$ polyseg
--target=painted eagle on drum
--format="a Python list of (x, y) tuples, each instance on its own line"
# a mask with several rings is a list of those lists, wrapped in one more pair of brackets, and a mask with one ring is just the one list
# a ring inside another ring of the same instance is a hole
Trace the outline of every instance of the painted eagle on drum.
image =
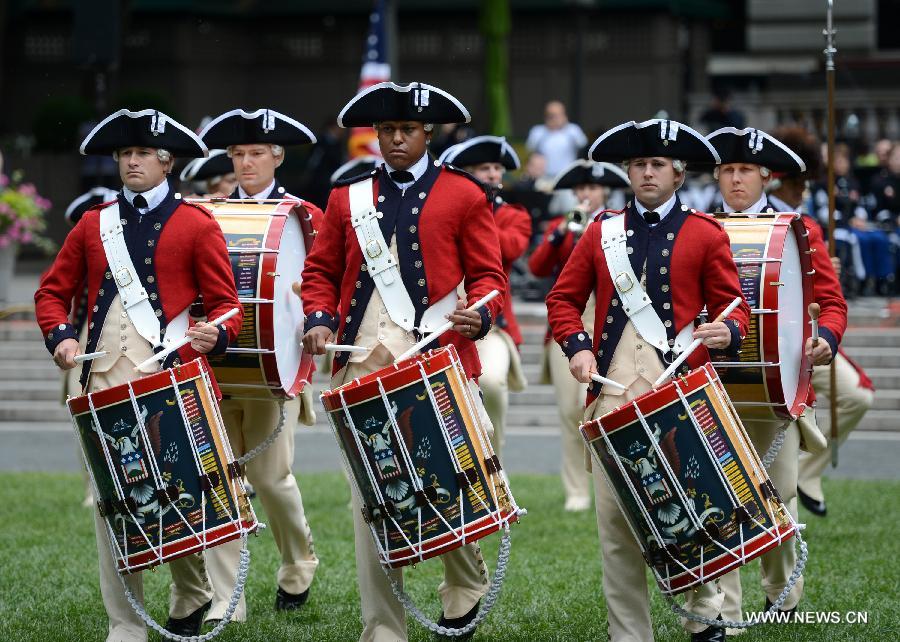
[[(676, 542), (681, 537), (692, 537), (697, 531), (697, 521), (701, 526), (709, 520), (718, 521), (724, 518), (724, 512), (717, 507), (710, 505), (707, 498), (703, 498), (703, 505), (698, 509), (694, 480), (699, 476), (699, 465), (694, 455), (690, 456), (683, 469), (680, 455), (675, 442), (678, 428), (674, 427), (663, 435), (659, 424), (655, 423), (652, 438), (656, 446), (636, 440), (626, 448), (626, 455), (616, 453), (617, 458), (624, 465), (632, 484), (642, 499), (645, 507), (656, 519), (663, 542), (657, 542), (662, 545)], [(649, 542), (657, 540), (656, 534), (650, 533), (646, 535)], [(679, 484), (683, 493), (676, 492), (671, 484)], [(686, 506), (681, 498), (681, 494), (685, 496), (691, 506)], [(667, 468), (660, 460), (659, 453), (666, 459)]]

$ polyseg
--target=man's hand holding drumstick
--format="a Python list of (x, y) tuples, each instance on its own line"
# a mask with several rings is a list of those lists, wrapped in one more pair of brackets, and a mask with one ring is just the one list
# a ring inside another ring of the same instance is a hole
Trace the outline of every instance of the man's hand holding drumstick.
[(809, 305), (808, 310), (811, 320), (813, 330), (812, 335), (806, 342), (805, 349), (806, 356), (809, 357), (814, 366), (825, 365), (831, 362), (833, 357), (830, 346), (828, 342), (820, 339), (818, 333), (818, 320), (820, 313), (820, 306), (816, 302)]

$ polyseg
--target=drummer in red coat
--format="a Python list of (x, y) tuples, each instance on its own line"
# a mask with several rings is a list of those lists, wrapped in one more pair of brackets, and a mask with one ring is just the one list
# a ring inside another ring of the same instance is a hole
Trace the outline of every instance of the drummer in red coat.
[[(307, 260), (302, 279), (302, 296), (306, 318), (305, 350), (320, 355), (332, 340), (367, 348), (363, 353), (338, 352), (334, 357), (332, 387), (388, 366), (424, 333), (451, 320), (454, 326), (434, 343), (455, 345), (467, 376), (474, 380), (482, 372), (475, 341), (487, 335), (503, 307), (503, 294), (507, 288), (491, 206), (480, 183), (465, 172), (432, 160), (426, 152), (434, 124), (469, 122), (469, 114), (457, 99), (437, 87), (418, 82), (403, 86), (384, 81), (363, 91), (346, 105), (337, 119), (341, 127), (375, 126), (384, 163), (373, 172), (338, 185), (331, 191), (323, 226)], [(407, 636), (405, 613), (379, 563), (371, 533), (362, 516), (360, 499), (353, 492), (353, 509), (358, 576), (363, 622), (362, 640), (404, 640)], [(474, 620), (487, 587), (487, 573), (477, 544), (469, 544), (440, 557), (445, 567), (445, 580), (439, 589), (443, 606), (440, 625), (459, 629)], [(479, 310), (464, 309), (495, 289), (501, 294)], [(475, 382), (471, 382), (482, 421), (490, 428)], [(351, 220), (351, 199), (360, 236), (366, 248), (366, 261)], [(458, 300), (457, 289), (462, 284), (468, 300)], [(400, 570), (391, 570), (391, 577), (400, 580)], [(374, 206), (374, 218), (366, 218)]]
[[(519, 169), (520, 163), (515, 151), (503, 137), (491, 136), (478, 136), (447, 148), (440, 158), (441, 162), (461, 167), (483, 183), (493, 196), (494, 219), (499, 239), (504, 272), (509, 276), (514, 262), (524, 254), (531, 237), (531, 217), (524, 207), (505, 202), (500, 195), (504, 171)], [(508, 284), (503, 310), (488, 335), (476, 344), (483, 369), (479, 381), (487, 411), (494, 429), (492, 443), (496, 454), (501, 457), (504, 440), (509, 391), (519, 392), (525, 389), (527, 383), (522, 370), (518, 347), (522, 342), (522, 336), (514, 313), (511, 289)]]
[[(102, 121), (88, 135), (80, 147), (83, 154), (114, 154), (124, 186), (116, 201), (89, 209), (70, 233), (35, 295), (36, 315), (49, 351), (61, 369), (75, 368), (74, 357), (80, 353), (76, 330), (69, 321), (70, 304), (84, 281), (88, 292), (88, 334), (86, 351), (107, 353), (82, 366), (81, 385), (92, 392), (137, 379), (135, 368), (170, 341), (178, 341), (186, 332), (192, 342), (167, 357), (162, 366), (170, 367), (206, 354), (223, 353), (229, 341), (236, 337), (242, 321), (241, 312), (220, 326), (198, 323), (188, 330), (188, 307), (202, 294), (210, 317), (218, 317), (239, 305), (223, 234), (207, 209), (182, 201), (180, 194), (171, 191), (166, 178), (172, 167), (174, 155), (197, 157), (207, 154), (206, 146), (189, 130), (155, 109), (133, 112), (122, 109)], [(167, 630), (186, 636), (198, 634), (211, 597), (198, 556), (188, 556), (169, 563), (173, 581)], [(127, 600), (113, 560), (104, 519), (95, 511), (101, 591), (109, 620), (108, 640), (147, 640), (146, 627)], [(101, 220), (114, 225), (113, 237), (120, 232), (131, 263), (112, 272), (100, 234)], [(141, 284), (141, 298), (125, 309), (119, 290), (135, 282)], [(125, 578), (132, 591), (142, 600), (142, 574), (134, 573)], [(142, 373), (156, 372), (161, 364), (143, 367)]]
[[(555, 178), (553, 190), (572, 190), (579, 204), (573, 211), (550, 221), (543, 239), (530, 257), (529, 268), (535, 276), (555, 278), (562, 270), (587, 225), (605, 210), (610, 189), (629, 187), (627, 174), (617, 165), (581, 159), (570, 164)], [(561, 476), (564, 490), (566, 511), (576, 512), (589, 510), (591, 506), (591, 479), (585, 468), (585, 446), (579, 430), (583, 417), (587, 386), (570, 376), (568, 358), (552, 338), (548, 328), (542, 358), (542, 383), (552, 383), (559, 414), (562, 451)], [(594, 321), (594, 304), (589, 300), (582, 318), (585, 328), (592, 330)]]
[[(650, 390), (667, 365), (696, 337), (704, 342), (687, 360), (692, 369), (710, 360), (707, 347), (736, 351), (748, 328), (748, 309), (744, 301), (724, 322), (693, 325), (704, 306), (714, 318), (742, 294), (726, 233), (713, 218), (682, 205), (675, 192), (684, 180), (685, 162), (718, 162), (716, 152), (696, 131), (674, 121), (656, 119), (619, 125), (596, 139), (589, 153), (594, 161), (625, 162), (635, 198), (622, 214), (591, 225), (580, 240), (547, 299), (548, 317), (553, 334), (568, 358), (573, 377), (589, 385), (585, 419), (593, 419)], [(609, 638), (613, 640), (653, 640), (645, 567), (640, 548), (599, 469), (595, 471), (594, 484), (603, 563), (603, 586), (608, 608)], [(714, 581), (688, 593), (687, 609), (714, 621), (720, 614), (723, 600)], [(724, 639), (723, 630), (693, 621), (682, 622), (696, 640)], [(596, 297), (593, 342), (583, 325), (582, 314), (592, 292)], [(593, 372), (624, 385), (625, 390), (592, 382)]]
[[(281, 559), (276, 576), (276, 589), (273, 602), (276, 612), (299, 609), (308, 599), (318, 562), (299, 487), (292, 469), (294, 461), (294, 433), (301, 417), (308, 426), (315, 422), (311, 386), (307, 385), (297, 397), (281, 404), (273, 399), (244, 398), (241, 394), (223, 399), (221, 406), (222, 417), (235, 455), (242, 456), (262, 444), (280, 424), (282, 430), (271, 444), (246, 463), (246, 474), (265, 510)], [(224, 148), (233, 165), (238, 184), (230, 199), (276, 200), (297, 198), (312, 218), (313, 228), (321, 224), (323, 213), (313, 204), (288, 194), (275, 177), (275, 170), (283, 163), (286, 146), (315, 143), (315, 136), (306, 126), (292, 118), (270, 109), (261, 109), (251, 112), (236, 108), (213, 119), (200, 133), (201, 139), (210, 147)], [(222, 619), (229, 603), (233, 581), (239, 565), (241, 546), (239, 540), (223, 544), (206, 552), (209, 575), (214, 592), (213, 604), (206, 617), (210, 623)], [(245, 621), (247, 617), (246, 599), (243, 594), (232, 617), (236, 621)]]
[[(807, 168), (801, 158), (787, 146), (758, 129), (725, 127), (712, 133), (706, 138), (717, 151), (723, 163), (713, 171), (722, 195), (724, 214), (741, 213), (771, 213), (790, 210), (777, 209), (766, 199), (765, 188), (771, 179), (771, 171), (801, 173)], [(819, 330), (821, 340), (815, 346), (811, 338), (807, 339), (805, 352), (814, 365), (825, 365), (831, 361), (846, 327), (847, 319), (847, 306), (818, 225), (807, 217), (803, 217), (815, 273), (813, 279), (813, 299), (820, 305)], [(779, 452), (767, 471), (781, 498), (798, 522), (797, 500), (798, 459), (802, 443), (807, 449), (820, 451), (823, 447), (822, 438), (816, 427), (802, 433), (796, 421), (784, 426), (781, 420), (761, 421), (742, 418), (747, 433), (761, 457), (765, 455), (779, 432), (784, 430), (784, 439)], [(761, 577), (766, 599), (763, 610), (768, 610), (786, 586), (796, 563), (795, 546), (779, 546), (761, 557)], [(742, 590), (739, 571), (735, 570), (719, 579), (725, 593), (724, 619), (740, 620), (742, 616)], [(802, 576), (796, 580), (781, 607), (782, 611), (793, 612), (802, 596), (804, 581)], [(815, 400), (811, 388), (809, 403)]]

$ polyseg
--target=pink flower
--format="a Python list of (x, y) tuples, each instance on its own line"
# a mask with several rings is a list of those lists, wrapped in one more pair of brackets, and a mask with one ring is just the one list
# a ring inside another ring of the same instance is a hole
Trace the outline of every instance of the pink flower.
[(8, 185), (9, 183), (9, 178), (4, 174), (0, 174), (0, 187), (4, 187)]
[(22, 195), (34, 197), (37, 193), (36, 189), (33, 184), (29, 183), (24, 183), (19, 186), (18, 190)]
[(9, 246), (10, 244), (10, 240), (7, 236), (3, 235), (4, 236), (0, 236), (0, 248), (5, 248)]
[(33, 239), (33, 237), (31, 233), (26, 231), (21, 235), (19, 239), (21, 243), (30, 243)]

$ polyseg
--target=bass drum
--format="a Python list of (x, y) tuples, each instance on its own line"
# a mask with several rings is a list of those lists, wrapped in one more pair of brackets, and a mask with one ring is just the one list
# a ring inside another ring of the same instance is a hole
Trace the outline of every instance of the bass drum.
[(230, 398), (270, 399), (296, 397), (310, 380), (315, 367), (312, 357), (303, 351), (300, 340), (304, 321), (301, 299), (292, 291), (293, 283), (300, 281), (304, 263), (314, 237), (311, 216), (298, 200), (264, 201), (212, 200), (199, 202), (210, 210), (223, 231), (231, 261), (237, 292), (244, 309), (244, 321), (237, 339), (228, 346), (226, 354), (210, 357), (209, 361), (222, 392)]
[(811, 377), (811, 364), (803, 350), (811, 331), (807, 309), (813, 298), (813, 270), (806, 230), (798, 214), (733, 214), (721, 220), (729, 237), (743, 295), (751, 309), (750, 325), (737, 361), (713, 358), (713, 363), (733, 403), (744, 422), (796, 419), (805, 409)]

